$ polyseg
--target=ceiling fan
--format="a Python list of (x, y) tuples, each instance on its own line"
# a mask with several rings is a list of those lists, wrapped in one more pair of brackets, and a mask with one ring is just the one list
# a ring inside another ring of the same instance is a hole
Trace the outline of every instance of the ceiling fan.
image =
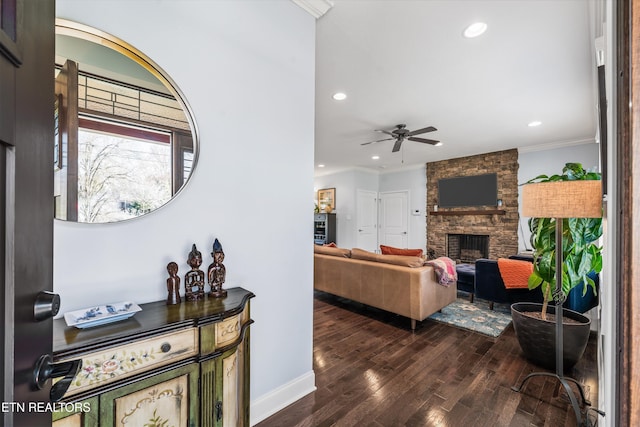
[(379, 140), (362, 143), (361, 145), (366, 145), (395, 139), (395, 143), (391, 152), (396, 152), (400, 150), (402, 142), (406, 139), (412, 141), (434, 145), (438, 145), (439, 141), (417, 137), (414, 136), (417, 135), (438, 130), (435, 127), (431, 126), (416, 130), (410, 131), (407, 129), (405, 124), (398, 124), (392, 131), (382, 130), (375, 130), (378, 132), (384, 133), (392, 137)]

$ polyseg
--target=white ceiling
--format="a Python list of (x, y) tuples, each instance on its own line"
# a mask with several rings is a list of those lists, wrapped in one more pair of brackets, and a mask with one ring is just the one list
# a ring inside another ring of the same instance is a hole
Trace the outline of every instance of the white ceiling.
[[(370, 168), (377, 171), (390, 171), (435, 161), (519, 147), (527, 149), (583, 143), (594, 140), (597, 126), (595, 49), (591, 21), (595, 4), (593, 0), (412, 0), (335, 0), (333, 7), (317, 21), (315, 173), (321, 175), (355, 167)], [(361, 147), (364, 142), (385, 138), (376, 129), (392, 130), (399, 123), (405, 123), (410, 131), (432, 125), (439, 130), (418, 136), (443, 141), (439, 147), (404, 140), (401, 152), (391, 153), (394, 140)], [(477, 20), (489, 24), (486, 33), (474, 40), (462, 37), (464, 28)], [(339, 91), (347, 93), (346, 101), (334, 101), (331, 94)], [(539, 127), (527, 127), (534, 119), (543, 122)], [(371, 160), (372, 155), (380, 155), (380, 160)]]

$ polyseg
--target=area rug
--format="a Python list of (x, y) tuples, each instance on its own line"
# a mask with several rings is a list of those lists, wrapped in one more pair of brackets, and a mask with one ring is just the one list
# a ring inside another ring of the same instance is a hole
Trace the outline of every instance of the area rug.
[(506, 328), (511, 322), (510, 306), (507, 304), (494, 304), (494, 310), (489, 310), (489, 302), (484, 300), (475, 299), (473, 303), (469, 303), (469, 298), (467, 294), (459, 293), (457, 300), (430, 316), (429, 319), (487, 335), (493, 337), (498, 337)]

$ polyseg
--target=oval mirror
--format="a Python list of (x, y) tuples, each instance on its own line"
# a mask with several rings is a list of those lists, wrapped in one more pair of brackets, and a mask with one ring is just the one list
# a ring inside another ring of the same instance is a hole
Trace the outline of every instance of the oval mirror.
[(87, 223), (100, 223), (120, 221), (138, 217), (161, 207), (173, 198), (186, 183), (196, 163), (198, 146), (195, 122), (183, 96), (169, 77), (150, 59), (125, 42), (93, 28), (66, 20), (56, 19), (55, 113), (54, 158), (54, 193), (55, 215), (57, 219)]

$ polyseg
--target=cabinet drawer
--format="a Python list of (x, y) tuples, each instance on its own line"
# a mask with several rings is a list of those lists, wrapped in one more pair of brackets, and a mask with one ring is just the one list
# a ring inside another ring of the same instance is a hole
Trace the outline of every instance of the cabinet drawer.
[(71, 395), (125, 378), (187, 358), (197, 354), (198, 344), (197, 328), (188, 329), (130, 343), (108, 349), (82, 355), (82, 367), (67, 392), (65, 396)]
[(247, 307), (240, 313), (218, 322), (200, 327), (201, 354), (205, 355), (224, 347), (232, 344), (240, 338), (242, 327), (248, 320), (249, 316), (249, 311)]

